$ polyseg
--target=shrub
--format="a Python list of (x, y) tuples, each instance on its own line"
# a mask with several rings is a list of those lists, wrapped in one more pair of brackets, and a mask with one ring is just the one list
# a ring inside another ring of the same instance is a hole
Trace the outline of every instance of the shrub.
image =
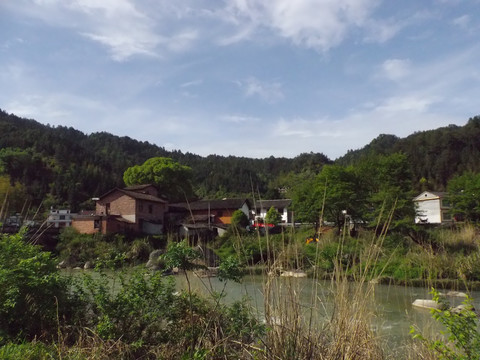
[(70, 281), (60, 275), (56, 267), (56, 263), (48, 252), (42, 252), (40, 247), (25, 243), (20, 233), (16, 235), (0, 235), (0, 343), (6, 339), (24, 338), (29, 339), (45, 336), (49, 337), (55, 334), (60, 321), (69, 321), (77, 310), (81, 313), (81, 302), (76, 300), (78, 294), (72, 290)]
[(35, 342), (17, 344), (13, 343), (9, 343), (1, 347), (0, 348), (0, 359), (7, 360), (16, 360), (20, 359), (25, 360), (33, 360), (56, 359), (57, 357), (54, 348), (50, 347), (43, 343), (34, 341)]
[(94, 314), (93, 324), (98, 334), (104, 339), (122, 340), (127, 343), (151, 344), (166, 341), (166, 323), (172, 319), (172, 314), (176, 313), (173, 308), (175, 306), (174, 285), (173, 281), (163, 281), (161, 273), (157, 272), (150, 274), (140, 268), (129, 275), (112, 273), (109, 276), (106, 272), (100, 271), (99, 276), (94, 278), (90, 275), (85, 275), (85, 287), (91, 299), (90, 311)]
[(442, 309), (432, 309), (431, 312), (433, 318), (444, 326), (446, 330), (441, 333), (446, 337), (441, 340), (432, 340), (426, 338), (412, 327), (411, 332), (413, 338), (422, 341), (422, 343), (437, 354), (439, 360), (457, 360), (480, 359), (480, 343), (479, 320), (473, 309), (472, 300), (469, 296), (463, 303), (463, 307), (457, 311), (452, 310), (436, 290), (432, 289), (433, 299), (445, 305)]

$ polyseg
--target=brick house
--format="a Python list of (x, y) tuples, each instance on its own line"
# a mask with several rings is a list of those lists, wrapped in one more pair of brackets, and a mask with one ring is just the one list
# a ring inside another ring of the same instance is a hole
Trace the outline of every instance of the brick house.
[(96, 209), (94, 214), (82, 215), (75, 216), (72, 221), (72, 226), (80, 232), (89, 234), (98, 233), (106, 234), (109, 233), (130, 233), (161, 234), (163, 231), (164, 219), (167, 208), (167, 202), (158, 197), (158, 192), (153, 185), (148, 184), (122, 188), (115, 188), (100, 197), (96, 199)]

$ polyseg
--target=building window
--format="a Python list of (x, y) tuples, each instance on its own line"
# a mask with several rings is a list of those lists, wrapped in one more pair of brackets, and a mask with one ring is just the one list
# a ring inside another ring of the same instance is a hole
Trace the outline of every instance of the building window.
[(59, 218), (59, 220), (65, 220), (65, 215), (60, 215)]
[(100, 229), (100, 220), (96, 219), (98, 220), (94, 220), (94, 229)]
[(149, 215), (150, 214), (154, 213), (153, 212), (153, 205), (149, 205), (148, 208)]
[(143, 212), (144, 208), (142, 202), (139, 206), (139, 212)]
[(106, 214), (109, 215), (110, 213), (110, 203), (106, 203), (105, 208), (106, 206)]
[(448, 211), (444, 211), (443, 213), (442, 211), (442, 220), (445, 221), (450, 221), (452, 220), (452, 216), (451, 215)]
[(450, 206), (450, 201), (449, 203), (448, 199), (441, 199), (441, 207), (445, 208), (449, 208)]

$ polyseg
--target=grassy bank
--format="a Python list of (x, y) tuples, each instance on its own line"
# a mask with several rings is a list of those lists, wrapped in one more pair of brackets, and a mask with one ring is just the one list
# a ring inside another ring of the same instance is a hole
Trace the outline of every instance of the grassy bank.
[[(419, 243), (399, 234), (363, 232), (356, 238), (329, 233), (322, 235), (317, 243), (305, 244), (305, 238), (312, 233), (308, 228), (265, 236), (235, 232), (215, 243), (222, 259), (218, 275), (224, 282), (241, 280), (250, 265), (263, 276), (264, 313), (259, 315), (242, 299), (227, 305), (222, 300), (226, 290), (216, 291), (205, 282), (208, 294), (200, 296), (191, 289), (189, 274), (198, 267), (198, 254), (185, 243), (171, 243), (162, 258), (167, 267), (179, 267), (187, 285), (185, 290), (177, 292), (172, 283), (158, 272), (150, 272), (140, 268), (126, 276), (119, 270), (107, 273), (100, 270), (99, 277), (87, 277), (79, 284), (59, 276), (56, 259), (23, 241), (21, 235), (0, 237), (0, 284), (4, 291), (0, 296), (0, 358), (5, 359), (306, 359), (442, 359), (442, 354), (424, 330), (417, 330), (416, 339), (397, 349), (389, 348), (374, 330), (375, 306), (374, 280), (412, 283), (418, 281), (430, 286), (435, 281), (445, 281), (444, 274), (457, 274), (456, 285), (476, 278), (476, 264), (464, 261), (478, 253), (477, 232), (472, 226), (454, 230), (434, 230)], [(333, 299), (333, 307), (326, 309), (324, 299), (314, 290), (310, 299), (303, 298), (299, 281), (281, 281), (277, 275), (284, 269), (305, 269), (314, 280), (330, 279), (329, 297)], [(478, 336), (471, 324), (478, 325), (477, 319), (466, 312), (458, 317), (439, 312), (438, 319), (449, 319), (444, 325), (448, 329), (468, 329), (468, 346), (456, 346), (455, 338), (441, 338), (441, 343), (459, 359), (471, 349)], [(465, 264), (454, 271), (461, 258)], [(124, 256), (112, 264), (117, 266)]]
[[(422, 229), (405, 234), (388, 232), (382, 235), (381, 244), (373, 231), (362, 230), (357, 237), (344, 236), (337, 234), (332, 230), (321, 235), (316, 242), (306, 244), (305, 240), (315, 232), (312, 228), (286, 229), (284, 233), (260, 237), (256, 234), (243, 233), (232, 234), (216, 241), (216, 252), (222, 257), (233, 255), (241, 256), (249, 265), (263, 267), (265, 259), (275, 256), (277, 269), (301, 269), (311, 276), (329, 279), (335, 271), (335, 265), (337, 261), (350, 278), (363, 269), (368, 268), (365, 277), (380, 283), (462, 289), (477, 289), (480, 283), (480, 269), (478, 265), (480, 258), (480, 232), (476, 226), (465, 224), (455, 228), (440, 228)], [(375, 263), (367, 264), (369, 254), (375, 250)], [(338, 259), (339, 247), (342, 252), (342, 258)]]

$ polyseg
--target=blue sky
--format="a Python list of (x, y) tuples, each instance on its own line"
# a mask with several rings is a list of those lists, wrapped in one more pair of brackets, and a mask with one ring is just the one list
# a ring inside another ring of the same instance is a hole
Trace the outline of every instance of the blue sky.
[(321, 152), (333, 159), (343, 155), (350, 149), (361, 148), (382, 133), (405, 137), (415, 132), (453, 124), (464, 125), (470, 116), (480, 115), (480, 0), (129, 0), (0, 0), (0, 108), (10, 113), (34, 119), (44, 124), (70, 126), (87, 133), (102, 131), (150, 142), (166, 148), (204, 155), (212, 154), (254, 157), (282, 156), (293, 157), (303, 152)]

